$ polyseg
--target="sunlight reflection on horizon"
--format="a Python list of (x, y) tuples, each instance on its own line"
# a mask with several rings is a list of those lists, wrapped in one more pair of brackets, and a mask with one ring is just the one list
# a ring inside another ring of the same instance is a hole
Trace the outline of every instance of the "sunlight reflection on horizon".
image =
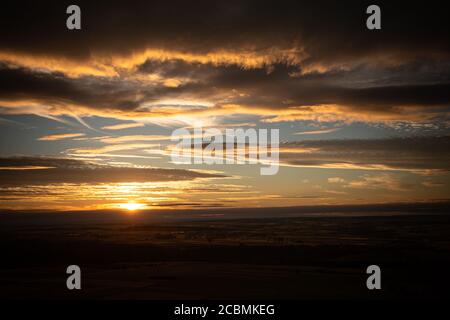
[(217, 185), (210, 182), (199, 180), (183, 181), (137, 182), (116, 183), (80, 184), (67, 183), (43, 185), (33, 185), (1, 187), (0, 192), (1, 207), (5, 209), (22, 210), (32, 210), (44, 208), (50, 210), (105, 210), (113, 209), (140, 210), (158, 208), (177, 208), (193, 206), (201, 206), (218, 201), (218, 195), (230, 196), (230, 193), (251, 193), (245, 186), (233, 185)]

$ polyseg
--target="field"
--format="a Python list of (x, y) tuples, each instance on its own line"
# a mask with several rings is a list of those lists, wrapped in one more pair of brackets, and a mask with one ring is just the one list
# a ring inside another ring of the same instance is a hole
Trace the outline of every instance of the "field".
[[(178, 213), (80, 213), (48, 214), (40, 213), (2, 214), (0, 228), (0, 249), (2, 253), (0, 272), (0, 294), (1, 298), (80, 299), (242, 299), (262, 298), (283, 299), (351, 298), (355, 299), (436, 298), (449, 297), (450, 275), (450, 216), (444, 213), (427, 214), (422, 212), (317, 212), (308, 214), (294, 209), (280, 210), (277, 218), (276, 209), (270, 214), (260, 213), (261, 218), (256, 218), (257, 208), (250, 212)], [(382, 272), (382, 291), (369, 291), (366, 287), (366, 267), (372, 264), (380, 265)], [(80, 265), (82, 272), (82, 290), (66, 290), (66, 267), (72, 264)]]

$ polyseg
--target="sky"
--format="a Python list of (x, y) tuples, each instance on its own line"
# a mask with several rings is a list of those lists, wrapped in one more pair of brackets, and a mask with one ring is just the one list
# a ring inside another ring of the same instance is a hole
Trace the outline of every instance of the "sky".
[[(3, 6), (0, 16), (0, 210), (65, 210), (244, 207), (256, 207), (449, 201), (450, 155), (450, 55), (446, 13), (437, 1), (424, 4), (378, 2), (382, 13), (382, 30), (366, 29), (366, 7), (372, 3), (361, 1), (242, 1), (76, 1), (81, 9), (81, 30), (68, 30), (66, 8), (73, 3), (65, 1), (19, 1)], [(174, 129), (212, 128), (279, 129), (279, 173), (269, 176), (260, 175), (261, 164), (176, 164), (169, 155), (175, 144), (170, 138)]]

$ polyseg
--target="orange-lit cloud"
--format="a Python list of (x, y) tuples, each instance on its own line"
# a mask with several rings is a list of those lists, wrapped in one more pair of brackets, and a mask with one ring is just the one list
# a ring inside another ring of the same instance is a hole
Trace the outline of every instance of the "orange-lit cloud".
[(86, 134), (80, 133), (68, 133), (64, 134), (54, 134), (41, 137), (36, 140), (43, 141), (54, 141), (68, 139), (72, 138), (81, 137), (85, 135)]
[(294, 135), (310, 135), (323, 134), (335, 132), (341, 129), (342, 128), (333, 128), (329, 129), (325, 129), (317, 130), (306, 131), (298, 132), (294, 133)]
[(102, 142), (111, 144), (116, 143), (126, 143), (130, 142), (149, 141), (157, 141), (170, 140), (172, 136), (166, 135), (124, 135), (126, 136), (113, 137), (109, 137), (101, 138), (100, 141)]
[(109, 130), (119, 130), (133, 128), (146, 126), (145, 125), (144, 123), (122, 123), (124, 124), (120, 124), (105, 126), (103, 126), (102, 129)]
[(362, 176), (355, 180), (350, 181), (345, 187), (351, 188), (364, 189), (379, 189), (395, 191), (405, 191), (411, 188), (411, 185), (405, 184), (400, 181), (390, 174), (382, 173), (384, 174), (371, 175), (367, 174)]
[(68, 153), (81, 154), (101, 154), (114, 152), (121, 151), (135, 150), (144, 149), (159, 149), (159, 144), (144, 144), (134, 143), (132, 144), (117, 144), (109, 145), (97, 148), (81, 148), (71, 149), (67, 151)]
[[(199, 172), (192, 170), (155, 168), (131, 166), (117, 166), (105, 165), (73, 159), (59, 158), (31, 157), (10, 157), (8, 158), (0, 158), (0, 167), (1, 185), (9, 186), (34, 184), (39, 185), (45, 185), (53, 183), (91, 183), (136, 182), (167, 181), (179, 181), (190, 180), (198, 178), (221, 178), (225, 175), (214, 173)], [(23, 168), (31, 168), (26, 170)]]
[[(440, 173), (444, 174), (450, 172), (450, 139), (447, 135), (442, 137), (421, 137), (378, 139), (354, 139), (332, 140), (308, 140), (296, 142), (284, 143), (280, 145), (280, 160), (282, 165), (314, 168), (335, 169), (348, 169), (390, 171), (404, 171), (423, 174)], [(298, 148), (302, 152), (295, 152)]]

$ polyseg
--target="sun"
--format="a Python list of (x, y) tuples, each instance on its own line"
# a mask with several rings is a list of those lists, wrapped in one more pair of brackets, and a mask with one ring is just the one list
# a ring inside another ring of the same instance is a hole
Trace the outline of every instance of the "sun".
[(130, 202), (126, 203), (120, 204), (120, 208), (126, 209), (126, 210), (130, 211), (134, 211), (142, 209), (143, 209), (147, 206), (145, 204), (133, 202)]

